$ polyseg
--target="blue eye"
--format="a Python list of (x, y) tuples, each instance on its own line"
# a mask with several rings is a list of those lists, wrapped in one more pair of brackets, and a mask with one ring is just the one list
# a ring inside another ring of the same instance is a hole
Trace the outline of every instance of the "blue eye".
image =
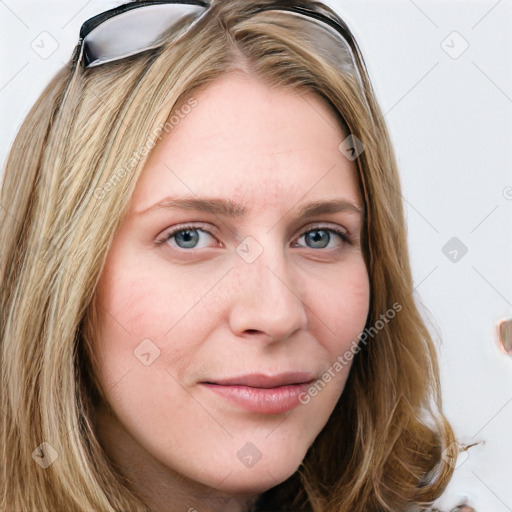
[[(316, 227), (318, 228), (310, 229), (302, 234), (299, 238), (305, 237), (306, 242), (308, 247), (315, 249), (325, 249), (331, 240), (333, 233), (340, 238), (346, 243), (351, 243), (350, 236), (342, 231), (337, 229)], [(310, 241), (312, 245), (308, 245)]]
[[(206, 230), (200, 228), (196, 225), (186, 225), (173, 230), (165, 234), (161, 239), (157, 240), (157, 244), (159, 245), (173, 241), (172, 247), (176, 246), (180, 249), (193, 249), (202, 248), (197, 246), (200, 237), (200, 233), (213, 237), (211, 233)], [(302, 234), (297, 240), (305, 237), (306, 243), (306, 247), (313, 249), (325, 249), (331, 241), (333, 234), (340, 238), (343, 243), (352, 244), (352, 239), (349, 233), (336, 228), (320, 226), (309, 229)], [(301, 245), (297, 247), (305, 247)]]
[(207, 231), (201, 229), (196, 226), (183, 226), (164, 235), (164, 237), (157, 242), (162, 244), (173, 240), (178, 247), (182, 249), (193, 249), (198, 248), (197, 243), (199, 239), (199, 233), (204, 233), (213, 236)]

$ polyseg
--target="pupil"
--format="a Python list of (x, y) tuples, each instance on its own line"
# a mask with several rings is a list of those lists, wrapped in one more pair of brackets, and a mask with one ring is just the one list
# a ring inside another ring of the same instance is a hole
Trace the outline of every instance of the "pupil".
[[(312, 244), (316, 244), (319, 240), (320, 242), (321, 247), (325, 247), (328, 243), (330, 238), (330, 236), (328, 232), (323, 230), (314, 230), (316, 231), (309, 232), (306, 238), (307, 241), (309, 239), (314, 243)], [(322, 240), (322, 237), (325, 242), (324, 246), (321, 244)], [(320, 236), (316, 236), (316, 234), (321, 234)], [(314, 246), (314, 248), (319, 248), (316, 246)]]
[(184, 230), (179, 232), (176, 236), (176, 241), (179, 246), (179, 239), (181, 238), (187, 248), (194, 246), (194, 245), (197, 241), (198, 235), (197, 230)]

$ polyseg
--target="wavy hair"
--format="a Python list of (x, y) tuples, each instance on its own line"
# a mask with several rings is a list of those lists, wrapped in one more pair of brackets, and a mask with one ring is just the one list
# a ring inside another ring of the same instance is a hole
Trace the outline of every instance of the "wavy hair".
[[(442, 412), (436, 344), (423, 319), (414, 296), (399, 175), (390, 138), (357, 44), (356, 56), (362, 80), (362, 90), (314, 36), (308, 37), (308, 21), (275, 11), (254, 13), (259, 7), (273, 4), (272, 0), (223, 0), (212, 3), (211, 12), (174, 45), (170, 40), (160, 48), (95, 68), (83, 69), (73, 65), (78, 52), (51, 81), (25, 118), (8, 155), (0, 195), (0, 271), (1, 424), (0, 439), (1, 481), (0, 508), (1, 512), (122, 512), (150, 512), (130, 481), (111, 463), (102, 448), (94, 428), (93, 412), (101, 391), (96, 380), (90, 345), (95, 331), (94, 294), (113, 237), (124, 216), (148, 153), (141, 151), (168, 120), (170, 115), (199, 89), (237, 68), (275, 88), (313, 91), (325, 98), (347, 133), (355, 135), (365, 146), (356, 161), (365, 209), (362, 249), (370, 280), (370, 307), (365, 332), (373, 332), (371, 339), (361, 340), (344, 390), (328, 422), (313, 443), (297, 471), (290, 478), (261, 495), (254, 510), (291, 510), (317, 512), (363, 512), (424, 510), (443, 492), (455, 468), (443, 453), (456, 442), (452, 429)], [(33, 461), (41, 443), (59, 458), (44, 470)], [(294, 1), (302, 6), (335, 12), (313, 0)], [(394, 303), (401, 307), (390, 322), (381, 319)]]

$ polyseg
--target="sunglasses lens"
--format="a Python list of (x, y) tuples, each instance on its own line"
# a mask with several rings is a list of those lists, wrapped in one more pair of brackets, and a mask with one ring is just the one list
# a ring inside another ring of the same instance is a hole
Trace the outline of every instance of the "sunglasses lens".
[(158, 47), (163, 39), (171, 33), (176, 31), (176, 39), (184, 29), (188, 29), (207, 9), (199, 5), (176, 4), (164, 4), (149, 5), (136, 9), (132, 9), (108, 19), (89, 32), (85, 37), (83, 43), (84, 63), (88, 68), (123, 58), (147, 50)]

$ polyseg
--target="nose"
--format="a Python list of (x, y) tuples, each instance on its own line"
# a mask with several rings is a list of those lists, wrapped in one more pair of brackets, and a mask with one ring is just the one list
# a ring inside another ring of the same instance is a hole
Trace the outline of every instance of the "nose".
[(233, 305), (230, 315), (230, 326), (233, 333), (240, 337), (260, 338), (268, 342), (284, 340), (290, 337), (297, 331), (307, 329), (308, 324), (307, 309), (300, 297), (300, 290), (292, 275), (285, 256), (282, 251), (265, 248), (255, 261), (248, 263), (240, 258), (235, 264), (237, 274), (235, 278), (236, 284), (233, 288)]

